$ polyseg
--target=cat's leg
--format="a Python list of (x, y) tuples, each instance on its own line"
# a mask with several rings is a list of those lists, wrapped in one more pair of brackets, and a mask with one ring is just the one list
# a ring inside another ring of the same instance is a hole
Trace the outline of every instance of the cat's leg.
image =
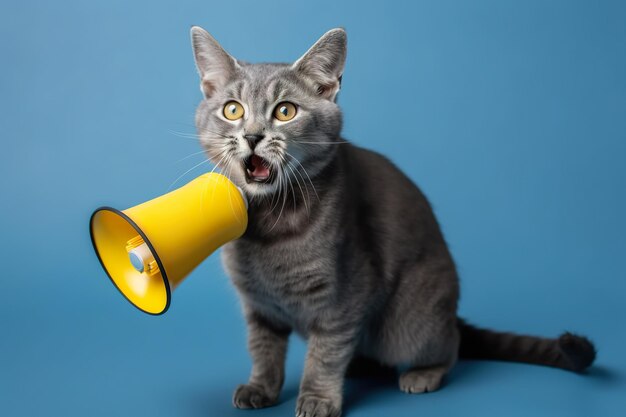
[(415, 359), (411, 367), (400, 375), (399, 380), (399, 387), (403, 392), (414, 394), (432, 392), (438, 389), (441, 385), (443, 379), (456, 363), (458, 355), (459, 337), (458, 333), (453, 330), (437, 332), (437, 336), (430, 334), (429, 342), (420, 346), (429, 348), (419, 350), (420, 354)]
[(374, 333), (384, 335), (377, 350), (383, 353), (387, 363), (409, 363), (411, 367), (400, 375), (398, 383), (401, 390), (408, 393), (420, 393), (436, 391), (440, 386), (444, 377), (457, 361), (460, 337), (457, 323), (456, 310), (458, 295), (458, 282), (453, 264), (439, 260), (422, 259), (423, 264), (416, 264), (406, 270), (406, 274), (401, 278), (395, 298), (388, 304), (392, 307), (386, 311), (382, 326)]
[(355, 349), (355, 331), (357, 326), (336, 326), (345, 330), (335, 331), (317, 331), (309, 334), (308, 350), (296, 408), (296, 417), (337, 417), (341, 415), (343, 384), (346, 370)]
[(432, 392), (436, 390), (440, 387), (443, 378), (451, 367), (447, 365), (437, 365), (439, 366), (423, 367), (413, 367), (401, 374), (399, 380), (400, 389), (404, 392), (414, 394)]
[(246, 318), (248, 329), (248, 347), (253, 362), (251, 374), (248, 383), (237, 387), (233, 396), (233, 405), (238, 408), (259, 408), (271, 406), (277, 402), (284, 380), (284, 368), (288, 339), (291, 329), (284, 325), (273, 323), (258, 313), (247, 309)]
[(457, 331), (452, 330), (446, 331), (436, 332), (439, 336), (431, 335), (430, 342), (426, 344), (430, 349), (422, 350), (409, 369), (401, 374), (399, 378), (399, 388), (404, 392), (412, 394), (426, 393), (435, 391), (440, 388), (442, 381), (447, 373), (452, 369), (456, 362), (458, 357), (459, 336)]

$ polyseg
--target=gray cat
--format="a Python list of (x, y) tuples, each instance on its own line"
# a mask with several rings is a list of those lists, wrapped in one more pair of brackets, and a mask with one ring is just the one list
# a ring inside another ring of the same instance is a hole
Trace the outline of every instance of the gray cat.
[(399, 389), (410, 394), (435, 391), (459, 357), (508, 360), (547, 365), (579, 372), (590, 366), (595, 357), (595, 348), (586, 338), (566, 333), (555, 340), (489, 331), (470, 326), (456, 316), (459, 285), (455, 266), (428, 201), (412, 181), (383, 156), (350, 144), (340, 137), (343, 116), (336, 102), (345, 62), (347, 41), (344, 29), (329, 30), (294, 64), (249, 64), (232, 58), (203, 28), (193, 27), (190, 34), (204, 97), (197, 110), (196, 122), (200, 140), (210, 159), (244, 191), (249, 199), (249, 226), (243, 237), (223, 247), (223, 262), (240, 295), (248, 328), (248, 347), (254, 363), (248, 383), (236, 388), (232, 402), (239, 408), (259, 408), (276, 404), (284, 379), (284, 364), (289, 335), (294, 330), (308, 340), (308, 350), (296, 408), (297, 416), (340, 416), (342, 405), (342, 388), (345, 374), (365, 368), (409, 366), (399, 377)]

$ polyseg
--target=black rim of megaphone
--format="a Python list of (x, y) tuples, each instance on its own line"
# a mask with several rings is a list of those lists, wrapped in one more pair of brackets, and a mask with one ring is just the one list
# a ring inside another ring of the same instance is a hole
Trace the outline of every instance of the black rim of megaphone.
[[(99, 261), (102, 267), (113, 284), (129, 303), (141, 311), (148, 314), (157, 316), (165, 313), (169, 309), (171, 297), (171, 293), (165, 269), (155, 249), (146, 235), (134, 221), (120, 210), (107, 206), (103, 206), (94, 211), (90, 219), (90, 233), (91, 241)], [(117, 285), (105, 265), (101, 257), (94, 238), (93, 224), (95, 215), (101, 211), (110, 211), (118, 215), (128, 222), (142, 238), (149, 248), (157, 263), (166, 289), (166, 304), (163, 310), (157, 313), (152, 313), (141, 308), (129, 299)]]

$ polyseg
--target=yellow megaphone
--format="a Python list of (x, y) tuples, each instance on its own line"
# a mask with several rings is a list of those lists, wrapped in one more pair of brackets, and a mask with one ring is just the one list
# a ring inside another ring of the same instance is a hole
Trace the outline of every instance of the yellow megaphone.
[(247, 228), (247, 201), (242, 191), (222, 174), (208, 173), (198, 177), (180, 188), (154, 199), (122, 211), (107, 207), (101, 207), (94, 212), (90, 221), (90, 232), (93, 245), (102, 266), (115, 286), (131, 303), (144, 312), (155, 315), (163, 314), (169, 308), (171, 293), (196, 266), (222, 245), (241, 236)]

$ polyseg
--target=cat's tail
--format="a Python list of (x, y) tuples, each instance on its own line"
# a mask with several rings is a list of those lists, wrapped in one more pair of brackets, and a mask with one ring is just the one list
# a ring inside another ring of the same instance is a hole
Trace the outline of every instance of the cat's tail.
[(460, 358), (487, 359), (522, 362), (550, 366), (581, 373), (592, 364), (596, 356), (596, 350), (591, 341), (584, 337), (567, 332), (555, 339), (516, 334), (505, 332), (499, 332), (478, 328), (460, 319), (458, 320), (461, 339), (459, 354)]

